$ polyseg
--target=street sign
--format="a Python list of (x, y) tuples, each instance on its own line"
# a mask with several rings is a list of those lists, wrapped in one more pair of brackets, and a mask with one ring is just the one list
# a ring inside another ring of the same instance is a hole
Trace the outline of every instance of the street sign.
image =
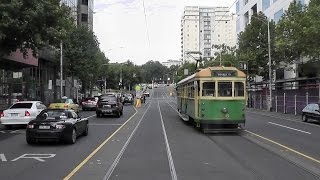
[(185, 76), (189, 75), (188, 69), (184, 69), (184, 74)]
[(247, 66), (247, 62), (244, 61), (240, 61), (239, 64), (240, 69), (245, 70), (247, 70), (248, 67), (247, 68), (248, 64)]
[(138, 85), (136, 85), (135, 89), (136, 91), (140, 91), (141, 89), (142, 88)]
[(52, 80), (49, 80), (48, 85), (48, 89), (51, 90), (52, 90)]

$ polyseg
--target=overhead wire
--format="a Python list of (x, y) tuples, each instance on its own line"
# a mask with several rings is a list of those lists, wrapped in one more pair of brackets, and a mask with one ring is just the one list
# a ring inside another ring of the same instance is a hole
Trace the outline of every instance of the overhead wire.
[(148, 43), (148, 44), (150, 48), (150, 39), (148, 27), (147, 18), (146, 10), (145, 6), (145, 2), (146, 1), (142, 0), (143, 4), (144, 13), (145, 21), (146, 30)]
[(232, 5), (227, 9), (229, 10), (225, 12), (213, 27), (212, 29), (214, 29), (224, 17), (230, 10), (235, 4), (238, 0), (235, 0)]

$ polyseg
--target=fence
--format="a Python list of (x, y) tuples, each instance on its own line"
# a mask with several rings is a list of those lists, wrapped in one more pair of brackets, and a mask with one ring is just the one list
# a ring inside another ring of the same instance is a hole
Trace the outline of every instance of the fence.
[[(301, 114), (302, 110), (307, 104), (316, 103), (320, 103), (319, 90), (319, 85), (314, 86), (306, 85), (302, 85), (294, 89), (283, 89), (273, 90), (272, 99), (272, 111), (297, 115)], [(268, 109), (269, 92), (267, 87), (261, 88), (253, 91), (249, 91), (248, 106), (249, 107), (257, 109)]]

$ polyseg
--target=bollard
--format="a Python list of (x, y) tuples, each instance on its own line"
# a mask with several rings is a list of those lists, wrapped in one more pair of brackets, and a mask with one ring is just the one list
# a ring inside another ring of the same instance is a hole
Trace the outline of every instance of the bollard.
[(294, 96), (295, 104), (295, 115), (297, 115), (297, 95)]
[(283, 106), (284, 110), (283, 111), (284, 114), (286, 114), (286, 93), (284, 93)]
[(142, 99), (138, 98), (136, 100), (136, 105), (137, 109), (139, 107), (141, 107), (141, 100)]
[(276, 107), (274, 108), (276, 108), (276, 112), (278, 112), (278, 107), (277, 109), (278, 103), (278, 99), (276, 95), (275, 97), (275, 103)]

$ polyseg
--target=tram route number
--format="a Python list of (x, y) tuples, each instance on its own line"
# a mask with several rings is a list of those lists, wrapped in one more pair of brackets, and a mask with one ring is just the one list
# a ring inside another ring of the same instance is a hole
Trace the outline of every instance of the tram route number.
[[(24, 154), (16, 158), (11, 160), (13, 162), (23, 159), (32, 159), (38, 161), (43, 162), (47, 161), (44, 159), (47, 159), (52, 158), (56, 156), (56, 154)], [(8, 160), (5, 155), (6, 154), (0, 154), (0, 162), (7, 162)]]

